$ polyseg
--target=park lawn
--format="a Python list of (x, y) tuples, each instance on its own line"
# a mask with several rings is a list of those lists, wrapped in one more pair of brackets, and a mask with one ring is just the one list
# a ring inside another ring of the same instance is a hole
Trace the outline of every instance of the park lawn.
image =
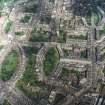
[(55, 67), (59, 58), (57, 50), (55, 48), (51, 47), (52, 48), (49, 48), (45, 56), (45, 59), (43, 65), (45, 66), (43, 68), (45, 73), (47, 76), (51, 74)]
[(35, 58), (36, 60), (35, 55), (38, 51), (38, 49), (37, 48), (29, 47), (24, 47), (25, 52), (26, 54), (27, 60), (27, 64), (26, 69), (23, 75), (19, 81), (17, 83), (17, 87), (24, 92), (27, 96), (31, 98), (35, 96), (37, 94), (33, 92), (32, 93), (32, 88), (40, 84), (37, 80), (37, 77), (34, 66), (35, 66), (35, 61), (36, 63)]
[(17, 68), (18, 64), (18, 59), (17, 52), (14, 50), (13, 49), (5, 59), (2, 64), (0, 72), (0, 78), (4, 81), (5, 81), (9, 80)]
[(26, 54), (27, 60), (27, 64), (26, 69), (20, 81), (21, 81), (25, 84), (22, 85), (26, 86), (25, 85), (27, 86), (28, 84), (31, 85), (35, 86), (37, 81), (36, 78), (36, 74), (34, 69), (35, 63), (35, 59), (36, 59), (35, 55), (38, 51), (39, 50), (32, 47), (24, 47), (25, 52)]

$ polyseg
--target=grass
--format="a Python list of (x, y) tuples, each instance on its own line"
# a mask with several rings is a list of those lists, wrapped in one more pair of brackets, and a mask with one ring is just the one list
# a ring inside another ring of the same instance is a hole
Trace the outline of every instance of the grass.
[(0, 17), (3, 16), (8, 16), (9, 14), (5, 12), (0, 12)]
[(38, 49), (31, 47), (24, 47), (25, 53), (26, 51), (27, 62), (27, 66), (25, 71), (21, 80), (26, 84), (24, 85), (28, 85), (28, 84), (32, 85), (36, 85), (36, 81), (37, 83), (36, 78), (36, 74), (34, 69), (35, 61), (35, 55), (33, 54), (36, 54), (38, 50)]
[(77, 76), (81, 75), (80, 74), (78, 71), (74, 70), (69, 70), (66, 68), (62, 68), (62, 71), (59, 77), (61, 80), (64, 80), (68, 78), (70, 74), (75, 74)]
[(105, 77), (105, 67), (103, 70), (104, 75)]
[(2, 45), (0, 45), (0, 50), (2, 50), (4, 46)]
[(91, 17), (94, 21), (95, 25), (99, 25), (97, 24), (102, 20), (102, 16), (100, 12), (98, 11), (91, 11), (90, 13), (89, 11), (86, 17), (86, 18), (88, 25), (91, 25)]
[(44, 23), (49, 24), (51, 21), (51, 16), (41, 16), (41, 21), (40, 19), (41, 23)]
[(58, 58), (58, 54), (56, 49), (52, 47), (50, 48), (49, 48), (46, 54), (45, 59), (43, 65), (44, 63), (44, 68), (43, 66), (44, 71), (47, 76), (51, 74), (54, 69), (56, 64), (57, 64)]
[(64, 68), (62, 68), (62, 71), (59, 78), (62, 80), (63, 80), (67, 77), (69, 77), (70, 71), (68, 69)]
[(102, 16), (100, 12), (98, 11), (93, 11), (92, 13), (92, 17), (94, 20), (95, 25), (99, 25), (97, 24), (102, 20)]
[(91, 25), (91, 12), (88, 12), (86, 17), (85, 17), (87, 21), (87, 24), (90, 25)]
[(38, 4), (33, 4), (33, 5), (29, 7), (25, 7), (24, 12), (29, 13), (37, 13), (38, 8)]
[(15, 32), (15, 34), (16, 36), (20, 36), (24, 35), (24, 32), (22, 31), (17, 31), (19, 32)]
[(66, 33), (62, 30), (60, 30), (59, 33), (59, 39), (58, 39), (60, 43), (62, 43), (66, 42)]
[(33, 47), (24, 47), (25, 52), (26, 54), (27, 60), (27, 64), (26, 69), (22, 77), (17, 83), (17, 87), (21, 90), (28, 96), (31, 98), (35, 96), (36, 96), (37, 93), (32, 92), (32, 89), (36, 86), (40, 84), (40, 82), (38, 82), (36, 77), (37, 77), (34, 66), (35, 66), (35, 55), (38, 51), (38, 49)]
[(87, 58), (87, 54), (86, 49), (85, 51), (81, 51), (80, 54), (81, 58)]
[(99, 17), (97, 13), (93, 12), (92, 15), (93, 20), (94, 18), (94, 23), (97, 25), (99, 22)]
[(7, 20), (6, 24), (5, 25), (5, 33), (8, 33), (10, 30), (12, 25), (12, 21), (11, 20)]
[(105, 34), (105, 27), (102, 28), (104, 29), (99, 30), (99, 34), (100, 36), (104, 34)]
[(82, 34), (77, 36), (73, 35), (69, 36), (70, 39), (76, 39), (87, 40), (87, 35), (84, 35)]
[(64, 55), (66, 57), (70, 55), (70, 51), (65, 49), (63, 49)]
[(21, 17), (23, 18), (19, 21), (23, 23), (28, 23), (31, 17), (30, 15), (26, 15), (23, 17)]
[(0, 18), (2, 16), (2, 12), (0, 12)]
[(0, 74), (0, 78), (4, 81), (5, 81), (9, 80), (17, 68), (18, 64), (17, 66), (18, 62), (18, 58), (17, 53), (15, 50), (12, 50), (6, 58), (3, 63), (1, 67)]
[(30, 39), (29, 40), (29, 41), (34, 42), (48, 42), (50, 37), (48, 32), (40, 30), (38, 31), (37, 32), (35, 28), (34, 30), (32, 30)]
[(9, 2), (14, 0), (0, 0), (0, 3), (4, 3)]

